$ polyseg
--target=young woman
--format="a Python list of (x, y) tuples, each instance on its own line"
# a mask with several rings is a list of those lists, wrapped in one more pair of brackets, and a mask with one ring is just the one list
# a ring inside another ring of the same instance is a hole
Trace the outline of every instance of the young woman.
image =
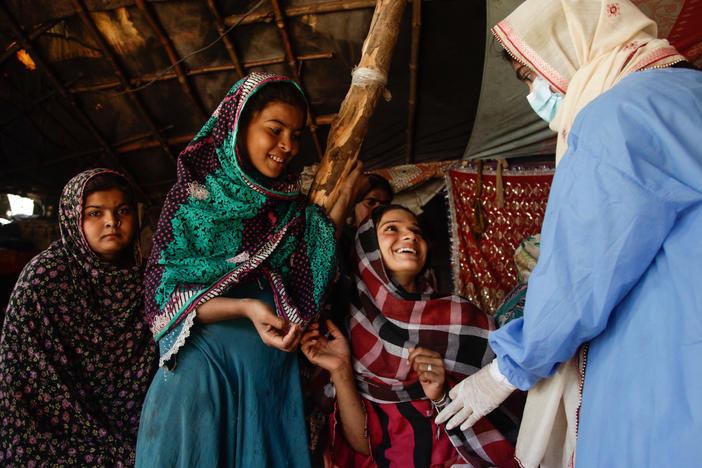
[[(306, 467), (309, 462), (297, 357), (295, 353), (304, 326), (314, 317), (335, 269), (335, 225), (319, 206), (309, 204), (299, 191), (299, 181), (287, 174), (286, 168), (298, 152), (306, 114), (306, 102), (298, 86), (284, 77), (254, 72), (233, 87), (195, 139), (178, 158), (178, 180), (168, 195), (154, 239), (154, 248), (147, 267), (146, 305), (153, 333), (161, 348), (161, 366), (146, 397), (137, 447), (137, 465), (146, 467), (277, 466)], [(359, 176), (360, 168), (348, 180)]]
[(143, 316), (142, 283), (143, 279), (138, 238), (138, 218), (132, 189), (122, 175), (106, 169), (93, 169), (79, 174), (69, 181), (63, 191), (59, 208), (60, 238), (25, 267), (13, 291), (7, 312), (0, 349), (0, 461), (3, 466), (133, 466), (139, 416), (143, 399), (157, 365), (157, 352)]
[[(466, 300), (456, 296), (435, 295), (424, 283), (421, 274), (427, 261), (427, 244), (414, 214), (398, 205), (376, 208), (368, 220), (359, 228), (354, 249), (358, 292), (352, 301), (349, 325), (349, 342), (330, 319), (327, 324), (333, 339), (326, 338), (315, 323), (303, 336), (301, 349), (310, 361), (330, 372), (336, 391), (338, 408), (332, 424), (333, 458), (339, 466), (378, 466), (411, 467), (447, 466), (468, 462), (476, 466), (514, 466), (513, 448), (486, 418), (471, 433), (447, 432), (433, 422), (436, 410), (447, 403), (447, 392), (455, 382), (474, 372), (494, 356), (487, 345), (487, 335), (494, 327), (494, 321)], [(497, 412), (490, 417), (496, 422), (510, 426), (507, 418)]]
[(657, 37), (657, 25), (628, 0), (584, 0), (574, 1), (528, 0), (493, 28), (493, 33), (523, 69), (519, 76), (533, 82), (533, 107), (557, 133), (556, 170), (542, 227), (539, 261), (529, 280), (523, 316), (494, 332), (489, 339), (498, 361), (453, 388), (454, 402), (438, 417), (450, 426), (468, 427), (517, 387), (530, 391), (516, 452), (523, 466), (696, 466), (702, 458), (702, 448), (695, 435), (702, 433), (702, 376), (699, 364), (702, 292), (698, 279), (702, 274), (702, 244), (698, 241), (702, 219), (702, 77), (668, 41)]

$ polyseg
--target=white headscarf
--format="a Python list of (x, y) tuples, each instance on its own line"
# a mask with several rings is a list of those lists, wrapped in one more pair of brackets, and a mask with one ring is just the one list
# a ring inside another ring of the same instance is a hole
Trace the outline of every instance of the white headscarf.
[(596, 97), (611, 88), (622, 78), (632, 72), (649, 68), (663, 68), (686, 59), (666, 40), (657, 38), (657, 25), (628, 0), (527, 0), (507, 17), (492, 28), (492, 32), (512, 56), (518, 61), (534, 70), (565, 96), (550, 127), (558, 134), (556, 153), (556, 165), (567, 149), (567, 136), (578, 112)]

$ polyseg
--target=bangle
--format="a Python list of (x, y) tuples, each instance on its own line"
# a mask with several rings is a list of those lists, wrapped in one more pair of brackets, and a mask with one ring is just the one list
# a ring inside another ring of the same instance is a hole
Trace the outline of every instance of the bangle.
[(431, 402), (434, 407), (439, 411), (443, 409), (448, 403), (449, 398), (448, 396), (448, 392), (445, 392), (442, 397), (441, 399), (435, 401), (430, 399)]

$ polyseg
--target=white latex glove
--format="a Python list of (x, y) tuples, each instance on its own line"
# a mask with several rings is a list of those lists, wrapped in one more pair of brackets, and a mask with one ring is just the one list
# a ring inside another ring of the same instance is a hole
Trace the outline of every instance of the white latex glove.
[(474, 374), (466, 378), (450, 390), (449, 396), (453, 401), (440, 412), (436, 419), (436, 424), (440, 424), (448, 420), (445, 429), (452, 429), (460, 424), (460, 429), (464, 431), (472, 426), (481, 418), (492, 411), (498, 406), (516, 389), (500, 372), (497, 365), (496, 359)]

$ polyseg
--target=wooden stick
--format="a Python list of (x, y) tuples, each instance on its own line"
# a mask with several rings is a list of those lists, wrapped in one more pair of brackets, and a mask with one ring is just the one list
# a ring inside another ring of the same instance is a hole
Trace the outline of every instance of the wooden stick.
[(222, 36), (222, 40), (229, 56), (240, 78), (242, 78), (246, 73), (245, 69), (242, 65), (237, 54), (233, 43), (229, 37), (225, 34), (226, 28), (224, 21), (215, 3), (215, 0), (207, 0), (208, 7), (212, 15), (219, 35)]
[(173, 45), (168, 35), (160, 22), (148, 7), (145, 0), (136, 0), (136, 5), (146, 19), (151, 28), (158, 38), (170, 61), (174, 69), (183, 92), (192, 103), (200, 115), (201, 120), (209, 117), (209, 116), (203, 104), (192, 85), (190, 83), (187, 78), (182, 65)]
[[(151, 81), (163, 81), (177, 79), (176, 73), (167, 73), (162, 75), (157, 75), (149, 74), (131, 78), (129, 82), (131, 86), (136, 87), (140, 86)], [(113, 81), (99, 84), (76, 87), (70, 87), (69, 91), (72, 93), (80, 93), (106, 90), (120, 87), (123, 85), (118, 81)], [(229, 71), (238, 71), (234, 65), (218, 65), (188, 70), (185, 72), (187, 76), (191, 76)], [(265, 59), (246, 62), (243, 65), (244, 69), (286, 63), (286, 57), (279, 57), (277, 58)], [(297, 61), (303, 61), (333, 58), (333, 53), (323, 53), (297, 56)], [(68, 88), (68, 83), (64, 85)]]
[(409, 68), (410, 76), (410, 83), (408, 107), (408, 119), (405, 163), (410, 164), (414, 162), (414, 143), (416, 116), (416, 103), (418, 75), (419, 45), (421, 26), (421, 0), (413, 0), (413, 5), (411, 51), (411, 56)]
[[(343, 180), (356, 162), (361, 146), (367, 132), (369, 123), (377, 102), (385, 87), (385, 83), (376, 79), (363, 80), (354, 79), (336, 118), (332, 123), (328, 138), (326, 151), (312, 185), (309, 197), (311, 202), (318, 204), (329, 211), (339, 197), (339, 189)], [(387, 77), (393, 50), (396, 43), (403, 11), (406, 0), (379, 0), (375, 9), (369, 32), (362, 49), (362, 56), (354, 74), (358, 76), (359, 70), (368, 71), (375, 75)]]
[[(298, 62), (294, 53), (285, 22), (285, 16), (281, 8), (278, 0), (271, 0), (274, 11), (277, 27), (284, 47), (285, 53), (293, 78), (299, 85), (306, 97), (310, 96), (307, 92), (299, 72)], [(311, 133), (312, 139), (319, 158), (321, 160), (323, 153), (322, 147), (317, 134), (317, 129), (314, 123), (315, 121), (311, 106), (308, 106), (307, 118), (306, 120)]]
[[(341, 0), (286, 7), (283, 13), (287, 17), (301, 16), (311, 14), (328, 13), (360, 9), (372, 8), (376, 6), (377, 0)], [(242, 19), (242, 15), (232, 15), (225, 18), (224, 21), (227, 26), (231, 26), (239, 21), (243, 24), (248, 24), (262, 22), (272, 22), (275, 18), (274, 11), (269, 10), (258, 12), (253, 12)]]
[[(112, 51), (108, 43), (93, 21), (89, 13), (82, 0), (72, 0), (79, 16), (88, 29), (91, 35), (101, 49), (103, 56), (111, 65), (116, 76), (121, 83), (125, 91), (130, 91), (129, 80), (126, 69), (118, 61), (117, 57)], [(164, 152), (175, 165), (176, 157), (168, 146), (166, 139), (159, 131), (157, 123), (139, 96), (134, 93), (127, 92), (128, 97), (150, 127)]]

